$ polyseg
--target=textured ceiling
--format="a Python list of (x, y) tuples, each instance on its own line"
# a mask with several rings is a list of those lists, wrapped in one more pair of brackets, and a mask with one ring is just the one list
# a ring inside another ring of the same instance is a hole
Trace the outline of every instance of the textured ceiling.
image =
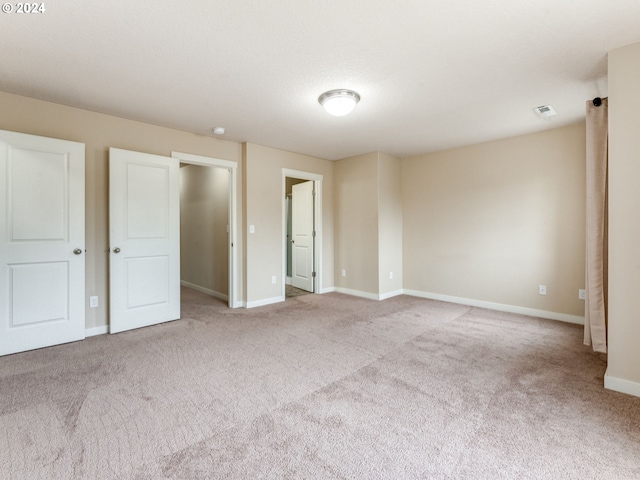
[[(0, 13), (0, 90), (210, 136), (213, 126), (225, 126), (227, 140), (255, 143), (333, 160), (376, 150), (402, 157), (567, 125), (584, 119), (585, 100), (607, 94), (607, 51), (640, 40), (640, 0), (533, 0), (526, 2), (510, 0), (402, 0), (395, 2), (372, 0), (309, 1), (291, 0), (196, 0), (185, 2), (162, 0), (113, 1), (57, 0), (43, 2), (47, 11), (37, 14)], [(363, 99), (351, 115), (339, 118), (327, 115), (316, 101), (321, 92), (339, 87), (357, 90)], [(551, 103), (559, 114), (548, 121), (539, 118), (531, 109)]]

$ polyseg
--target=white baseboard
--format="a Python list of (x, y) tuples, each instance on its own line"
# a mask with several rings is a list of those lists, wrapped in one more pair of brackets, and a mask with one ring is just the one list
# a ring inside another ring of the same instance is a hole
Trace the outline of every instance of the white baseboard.
[(403, 290), (399, 290), (382, 294), (377, 294), (355, 290), (339, 287), (333, 287), (332, 291), (345, 294), (373, 300), (380, 301), (400, 295), (401, 295), (405, 292)]
[(322, 289), (317, 293), (322, 294), (331, 293), (336, 291), (336, 287), (327, 287)]
[(383, 300), (404, 294), (404, 292), (401, 288), (400, 290), (398, 290), (381, 294), (378, 295), (378, 299), (382, 301)]
[(253, 308), (267, 305), (286, 301), (284, 296), (277, 296), (279, 297), (275, 297), (249, 302), (246, 303), (246, 308)]
[(335, 287), (335, 292), (354, 296), (374, 300), (379, 300), (379, 295), (367, 292), (349, 289), (341, 287)]
[(575, 324), (584, 325), (584, 317), (523, 307), (465, 298), (406, 289), (405, 288), (404, 294), (417, 297), (443, 301), (453, 303), (483, 308), (536, 317), (550, 319)]
[(85, 329), (85, 337), (90, 337), (109, 333), (109, 327), (106, 325), (102, 326), (90, 328)]
[(179, 283), (184, 286), (220, 299), (228, 302), (228, 295), (209, 289), (200, 286), (183, 280)]
[(607, 370), (604, 377), (604, 387), (607, 389), (631, 395), (638, 397), (640, 397), (640, 383), (633, 382), (628, 380), (613, 377), (609, 375)]

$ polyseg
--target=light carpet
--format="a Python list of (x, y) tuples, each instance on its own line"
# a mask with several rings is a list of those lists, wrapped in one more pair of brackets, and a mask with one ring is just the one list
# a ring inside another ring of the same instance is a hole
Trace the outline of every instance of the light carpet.
[(228, 309), (220, 300), (183, 288), (182, 320), (114, 335), (95, 336), (84, 341), (0, 358), (0, 478), (15, 479), (398, 479), (640, 479), (640, 399), (602, 389), (606, 358), (583, 346), (580, 326), (405, 296), (378, 302), (337, 294), (298, 296), (280, 304), (251, 309)]

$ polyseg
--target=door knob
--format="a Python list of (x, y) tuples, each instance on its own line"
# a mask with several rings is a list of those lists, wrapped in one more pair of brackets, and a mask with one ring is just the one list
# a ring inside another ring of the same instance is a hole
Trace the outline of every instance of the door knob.
[(118, 247), (117, 247), (113, 250), (115, 254), (120, 253), (121, 249)]
[(76, 255), (80, 255), (82, 252), (83, 251), (79, 248), (77, 248), (73, 250), (73, 253)]

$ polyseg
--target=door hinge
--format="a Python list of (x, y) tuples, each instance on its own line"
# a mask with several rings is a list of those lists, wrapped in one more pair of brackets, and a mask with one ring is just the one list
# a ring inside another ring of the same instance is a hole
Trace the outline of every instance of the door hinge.
[(312, 237), (315, 237), (316, 235), (316, 231), (313, 231), (312, 233)]
[(316, 277), (316, 272), (312, 272), (312, 277)]

